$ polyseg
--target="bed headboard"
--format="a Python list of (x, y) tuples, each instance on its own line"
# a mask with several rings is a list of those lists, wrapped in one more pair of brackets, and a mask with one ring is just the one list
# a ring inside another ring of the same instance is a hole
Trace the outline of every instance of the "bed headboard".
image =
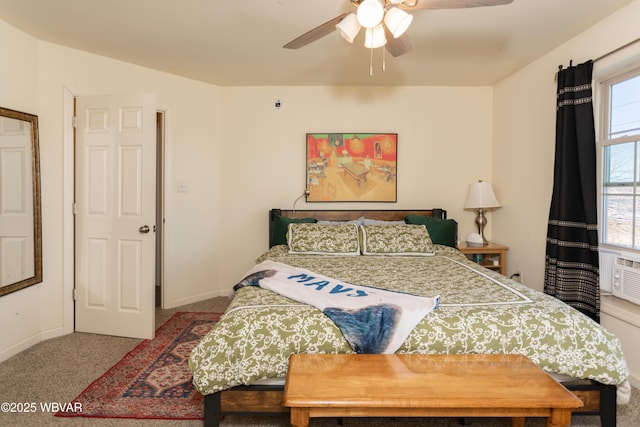
[(403, 220), (408, 214), (414, 214), (432, 217), (442, 219), (447, 219), (447, 211), (441, 208), (425, 209), (397, 210), (292, 210), (278, 209), (274, 208), (269, 211), (269, 242), (271, 242), (273, 234), (274, 220), (276, 216), (291, 218), (307, 218), (312, 217), (318, 220), (341, 221), (355, 220), (363, 217), (368, 219), (383, 220)]

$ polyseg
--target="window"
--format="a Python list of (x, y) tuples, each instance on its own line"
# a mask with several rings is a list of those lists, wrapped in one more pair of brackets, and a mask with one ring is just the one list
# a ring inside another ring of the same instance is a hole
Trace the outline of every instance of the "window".
[(601, 200), (601, 243), (640, 250), (640, 69), (602, 81), (602, 111), (600, 123), (600, 137), (598, 143), (602, 161)]

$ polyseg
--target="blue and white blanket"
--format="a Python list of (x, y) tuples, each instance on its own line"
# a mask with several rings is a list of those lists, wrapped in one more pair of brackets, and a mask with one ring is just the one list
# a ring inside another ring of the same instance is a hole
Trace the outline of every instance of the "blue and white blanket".
[(438, 307), (440, 296), (429, 298), (376, 288), (346, 283), (303, 269), (272, 261), (264, 261), (248, 271), (245, 277), (234, 287), (234, 292), (245, 286), (256, 286), (267, 289), (297, 301), (317, 307), (334, 322), (354, 351), (358, 353), (394, 353), (404, 342), (414, 327), (430, 312)]

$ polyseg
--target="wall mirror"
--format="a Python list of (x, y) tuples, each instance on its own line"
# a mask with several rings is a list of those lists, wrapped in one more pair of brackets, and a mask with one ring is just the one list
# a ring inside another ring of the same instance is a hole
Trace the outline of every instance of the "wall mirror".
[(0, 107), (0, 296), (8, 294), (42, 282), (42, 250), (39, 153), (38, 116)]

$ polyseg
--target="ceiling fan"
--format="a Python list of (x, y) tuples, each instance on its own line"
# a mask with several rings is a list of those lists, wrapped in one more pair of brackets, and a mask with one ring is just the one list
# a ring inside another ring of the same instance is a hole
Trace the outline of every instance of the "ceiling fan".
[(286, 44), (282, 47), (290, 49), (297, 49), (307, 45), (331, 33), (337, 29), (345, 40), (352, 43), (362, 26), (366, 28), (365, 47), (374, 48), (385, 46), (391, 55), (396, 57), (411, 50), (411, 45), (406, 32), (414, 17), (405, 11), (428, 9), (444, 9), (467, 8), (502, 5), (512, 3), (514, 0), (349, 0), (357, 9), (356, 13), (344, 13), (316, 27)]

